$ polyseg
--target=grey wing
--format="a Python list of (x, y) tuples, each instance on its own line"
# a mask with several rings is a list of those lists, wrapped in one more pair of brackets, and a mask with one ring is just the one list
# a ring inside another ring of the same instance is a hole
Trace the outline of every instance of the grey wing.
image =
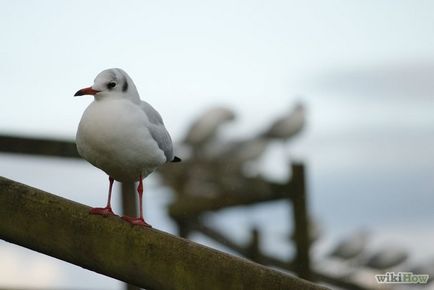
[(165, 126), (164, 125), (162, 118), (158, 112), (148, 103), (144, 101), (141, 101), (141, 107), (148, 117), (149, 120), (152, 124), (161, 125)]
[(149, 130), (152, 136), (157, 143), (160, 149), (164, 152), (167, 162), (174, 160), (173, 146), (171, 138), (165, 127), (162, 119), (160, 115), (151, 105), (146, 102), (142, 101), (141, 103), (141, 107), (148, 117), (150, 123)]

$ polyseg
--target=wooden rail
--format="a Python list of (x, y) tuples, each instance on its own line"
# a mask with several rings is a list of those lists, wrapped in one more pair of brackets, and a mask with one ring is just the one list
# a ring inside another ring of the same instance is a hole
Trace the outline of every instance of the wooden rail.
[(195, 243), (154, 229), (132, 226), (117, 217), (105, 218), (88, 214), (89, 207), (54, 195), (5, 178), (0, 177), (0, 238), (5, 240), (77, 265), (82, 267), (147, 289), (162, 290), (207, 289), (212, 290), (228, 289), (247, 289), (251, 290), (260, 289), (326, 289), (326, 288), (260, 265)]
[(63, 140), (57, 140), (40, 138), (28, 137), (21, 137), (9, 135), (0, 135), (0, 152), (14, 153), (25, 154), (38, 155), (62, 157), (75, 158), (81, 158), (79, 155), (74, 142)]

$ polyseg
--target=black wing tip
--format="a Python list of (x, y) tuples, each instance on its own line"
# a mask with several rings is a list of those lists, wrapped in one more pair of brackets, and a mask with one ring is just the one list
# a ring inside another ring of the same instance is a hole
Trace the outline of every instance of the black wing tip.
[(182, 161), (179, 157), (175, 156), (171, 162), (181, 162)]

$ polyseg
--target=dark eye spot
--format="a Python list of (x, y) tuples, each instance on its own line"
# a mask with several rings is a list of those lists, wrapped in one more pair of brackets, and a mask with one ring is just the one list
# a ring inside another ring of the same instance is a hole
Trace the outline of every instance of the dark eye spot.
[(107, 84), (107, 88), (110, 89), (114, 88), (116, 85), (116, 83), (114, 82), (110, 82)]
[(124, 83), (122, 87), (122, 91), (125, 92), (128, 90), (128, 83), (126, 79), (125, 79)]

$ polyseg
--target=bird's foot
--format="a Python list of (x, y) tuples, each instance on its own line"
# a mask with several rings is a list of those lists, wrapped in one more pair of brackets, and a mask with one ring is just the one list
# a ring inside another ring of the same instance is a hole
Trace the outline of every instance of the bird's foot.
[(153, 227), (149, 224), (145, 222), (143, 218), (138, 217), (122, 216), (122, 219), (128, 222), (133, 225), (138, 225), (151, 228)]
[(111, 207), (105, 207), (103, 208), (91, 208), (89, 212), (90, 214), (101, 215), (105, 217), (112, 216), (118, 216), (113, 212)]

